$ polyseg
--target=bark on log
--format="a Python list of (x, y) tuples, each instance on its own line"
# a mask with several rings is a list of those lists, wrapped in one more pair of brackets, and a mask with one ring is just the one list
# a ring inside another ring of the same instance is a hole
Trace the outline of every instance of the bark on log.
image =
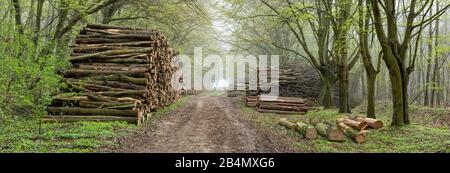
[(138, 115), (138, 111), (136, 110), (125, 110), (105, 109), (95, 109), (89, 108), (69, 107), (48, 107), (47, 110), (50, 114), (55, 115), (99, 115), (116, 116), (133, 117), (137, 117)]
[(305, 112), (288, 111), (274, 110), (272, 110), (258, 109), (258, 112), (263, 113), (269, 113), (284, 114), (297, 114), (304, 115), (307, 113)]
[(89, 76), (108, 75), (113, 75), (117, 74), (120, 75), (124, 75), (134, 77), (144, 77), (145, 75), (145, 73), (149, 72), (146, 70), (138, 70), (126, 71), (122, 71), (102, 70), (93, 70), (75, 69), (64, 70), (63, 75), (66, 77), (84, 77)]
[(309, 122), (312, 126), (316, 126), (318, 124), (322, 122), (323, 121), (319, 118), (315, 117), (314, 118), (310, 118)]
[(145, 90), (146, 88), (146, 86), (137, 85), (129, 83), (125, 83), (113, 81), (108, 81), (90, 80), (71, 79), (67, 79), (67, 81), (72, 82), (78, 82), (86, 84), (90, 84), (108, 86), (114, 88), (124, 89), (131, 90)]
[(276, 106), (292, 106), (303, 107), (307, 107), (307, 105), (305, 104), (299, 103), (301, 104), (295, 103), (287, 103), (271, 102), (261, 102), (260, 105)]
[(105, 66), (87, 65), (79, 65), (78, 67), (79, 69), (92, 70), (102, 70), (119, 71), (148, 71), (148, 68), (142, 67), (117, 67)]
[(375, 129), (379, 129), (384, 127), (384, 125), (382, 121), (380, 120), (369, 118), (355, 118), (355, 121), (367, 123), (371, 128)]
[(90, 38), (88, 39), (77, 39), (75, 43), (78, 44), (94, 44), (111, 43), (118, 43), (129, 42), (133, 42), (137, 40), (131, 39), (115, 39), (99, 38)]
[(134, 41), (130, 42), (126, 42), (116, 43), (111, 43), (93, 44), (87, 44), (75, 45), (75, 47), (103, 47), (107, 46), (122, 47), (149, 47), (154, 45), (155, 43), (156, 45), (156, 41)]
[(117, 81), (126, 83), (130, 83), (138, 85), (146, 86), (148, 83), (148, 79), (146, 78), (136, 78), (121, 74), (117, 74), (113, 75), (101, 76), (91, 77), (87, 79), (94, 79), (106, 81)]
[(365, 137), (363, 133), (362, 135), (362, 133), (355, 130), (343, 123), (338, 123), (338, 124), (343, 131), (344, 131), (346, 135), (350, 137), (355, 141), (358, 143), (364, 143), (365, 141)]
[(145, 59), (133, 58), (129, 58), (125, 59), (92, 59), (87, 61), (92, 62), (110, 63), (127, 64), (146, 64), (150, 63), (150, 61)]
[(156, 38), (156, 36), (151, 34), (145, 34), (147, 35), (141, 34), (126, 34), (108, 35), (100, 34), (97, 34), (93, 35), (81, 35), (76, 38), (79, 39), (96, 39), (100, 38), (113, 39), (125, 39), (140, 40), (144, 40), (146, 41), (151, 40), (155, 40)]
[(102, 109), (100, 108), (109, 109), (117, 109), (127, 107), (127, 108), (129, 107), (132, 109), (136, 107), (137, 106), (135, 102), (104, 102), (86, 101), (80, 101), (79, 103), (79, 107), (84, 108), (93, 108)]
[(86, 28), (97, 29), (111, 29), (128, 30), (147, 30), (144, 28), (131, 27), (117, 26), (101, 24), (87, 24)]
[(285, 118), (281, 118), (279, 121), (279, 125), (283, 126), (290, 130), (295, 131), (297, 131), (298, 127), (295, 123), (291, 122), (287, 119)]
[(71, 58), (70, 61), (73, 62), (88, 60), (88, 59), (100, 57), (103, 55), (111, 56), (114, 55), (132, 54), (136, 53), (143, 54), (150, 54), (155, 49), (153, 48), (147, 48), (143, 49), (139, 49), (123, 50), (113, 50), (102, 52), (91, 54), (75, 57)]
[(104, 51), (117, 50), (126, 50), (139, 49), (143, 49), (147, 47), (131, 47), (113, 46), (95, 46), (97, 47), (91, 46), (78, 46), (73, 49), (74, 53), (76, 53), (77, 54), (72, 54), (72, 56), (78, 54), (83, 55), (81, 54), (86, 54), (98, 52)]
[(366, 129), (368, 126), (368, 124), (364, 122), (355, 121), (348, 118), (342, 118), (337, 120), (339, 121), (337, 122), (341, 122), (345, 124), (358, 130), (359, 131)]
[(303, 135), (306, 139), (312, 140), (317, 139), (318, 135), (316, 128), (315, 128), (312, 126), (301, 122), (297, 122), (296, 124), (297, 126), (298, 132)]
[(43, 117), (42, 122), (45, 123), (66, 123), (84, 121), (106, 122), (123, 121), (131, 123), (137, 123), (138, 121), (138, 117), (130, 117), (110, 116), (102, 116), (104, 115), (90, 116), (72, 115), (70, 116), (49, 116)]
[(272, 102), (287, 103), (296, 103), (303, 104), (305, 103), (304, 100), (300, 99), (294, 99), (278, 98), (259, 98), (259, 101), (262, 102)]
[(339, 128), (332, 127), (324, 123), (318, 123), (315, 127), (320, 135), (324, 136), (325, 137), (330, 141), (341, 142), (345, 140), (345, 136), (342, 130), (338, 129)]
[(270, 110), (275, 110), (286, 111), (303, 112), (307, 112), (308, 109), (306, 107), (290, 106), (284, 106), (268, 105), (263, 104), (259, 106), (259, 109)]
[(134, 98), (134, 96), (140, 96), (140, 97), (145, 95), (149, 93), (148, 92), (147, 90), (127, 90), (123, 91), (114, 91), (100, 92), (96, 92), (97, 95), (99, 95), (113, 97), (130, 97)]
[(132, 30), (114, 29), (98, 29), (88, 28), (84, 28), (84, 29), (80, 31), (80, 34), (96, 33), (101, 34), (108, 35), (112, 35), (129, 34), (158, 34), (154, 32), (153, 31), (137, 30)]

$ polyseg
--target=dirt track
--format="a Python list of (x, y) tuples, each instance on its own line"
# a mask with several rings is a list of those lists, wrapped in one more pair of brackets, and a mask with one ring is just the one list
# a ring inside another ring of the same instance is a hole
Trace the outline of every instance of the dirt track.
[(164, 118), (157, 120), (149, 126), (145, 128), (138, 134), (124, 138), (119, 141), (121, 145), (120, 149), (117, 149), (113, 152), (150, 153), (209, 153), (213, 152), (226, 153), (243, 152), (247, 153), (258, 152), (296, 152), (289, 144), (291, 139), (267, 129), (261, 128), (245, 118), (240, 110), (226, 97), (204, 96), (195, 96), (188, 100), (186, 104), (175, 110), (165, 115)]

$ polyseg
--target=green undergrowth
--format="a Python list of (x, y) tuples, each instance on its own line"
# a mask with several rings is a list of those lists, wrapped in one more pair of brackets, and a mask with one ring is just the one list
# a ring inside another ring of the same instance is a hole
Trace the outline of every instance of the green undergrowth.
[(160, 118), (164, 115), (168, 113), (177, 109), (186, 104), (186, 102), (192, 97), (190, 96), (184, 96), (177, 102), (163, 109), (161, 109), (154, 113), (153, 114), (152, 116), (155, 118)]
[[(66, 123), (40, 123), (39, 118), (22, 118), (0, 123), (0, 153), (86, 153), (102, 151), (103, 148), (108, 147), (112, 147), (118, 145), (115, 141), (120, 137), (135, 133), (140, 128), (133, 124), (122, 122), (88, 122)], [(169, 106), (154, 113), (154, 117), (160, 117), (165, 114), (176, 109), (185, 104), (189, 97), (183, 97), (180, 101)]]
[[(435, 153), (437, 152), (450, 153), (450, 129), (446, 118), (448, 110), (444, 109), (425, 108), (418, 106), (411, 106), (411, 113), (412, 125), (400, 127), (394, 127), (390, 126), (391, 109), (389, 104), (381, 103), (377, 105), (377, 117), (385, 122), (386, 127), (378, 130), (370, 130), (366, 135), (366, 142), (362, 144), (355, 143), (350, 139), (340, 143), (336, 142), (331, 142), (322, 137), (316, 140), (307, 140), (302, 138), (299, 134), (289, 131), (278, 125), (278, 120), (283, 117), (295, 122), (298, 121), (308, 122), (310, 118), (317, 118), (333, 120), (347, 115), (343, 114), (339, 114), (337, 110), (326, 110), (312, 111), (305, 115), (288, 115), (266, 114), (259, 113), (253, 108), (246, 107), (242, 101), (235, 102), (249, 118), (258, 124), (273, 129), (283, 130), (287, 135), (297, 139), (293, 145), (301, 151), (316, 153), (316, 152), (323, 153)], [(362, 106), (354, 109), (354, 113), (363, 116), (365, 108)]]
[(0, 152), (5, 153), (75, 153), (94, 152), (103, 147), (109, 145), (114, 145), (112, 141), (117, 137), (128, 134), (133, 131), (136, 127), (135, 125), (124, 122), (89, 122), (67, 123), (52, 123), (46, 124), (42, 123), (37, 119), (19, 119), (11, 123), (0, 125)]

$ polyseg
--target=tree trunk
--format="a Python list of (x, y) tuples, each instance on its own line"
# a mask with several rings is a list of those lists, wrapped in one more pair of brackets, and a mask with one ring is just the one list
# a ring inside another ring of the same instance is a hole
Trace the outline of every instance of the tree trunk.
[(408, 95), (406, 94), (408, 85), (403, 78), (405, 75), (399, 70), (401, 69), (389, 69), (390, 73), (391, 88), (393, 104), (393, 112), (392, 125), (395, 126), (399, 126), (408, 125), (409, 123), (408, 104)]
[(109, 24), (114, 16), (121, 7), (122, 7), (123, 3), (118, 2), (118, 3), (113, 4), (103, 9), (102, 10), (102, 24)]
[(340, 70), (339, 85), (339, 113), (351, 113), (351, 111), (349, 105), (349, 96), (348, 89), (349, 85), (348, 72), (348, 68), (344, 67)]
[(24, 33), (24, 29), (23, 29), (24, 27), (22, 21), (22, 12), (21, 3), (20, 5), (19, 0), (12, 0), (12, 4), (14, 8), (15, 23), (18, 31), (20, 35), (23, 35)]
[(322, 72), (321, 73), (321, 79), (323, 83), (319, 98), (319, 102), (323, 105), (325, 109), (331, 109), (335, 107), (334, 102), (334, 77), (331, 76), (333, 75), (327, 75)]
[(375, 92), (376, 78), (376, 74), (373, 74), (369, 72), (368, 73), (366, 69), (367, 77), (367, 113), (367, 117), (372, 118), (376, 118), (375, 101)]
[[(430, 92), (429, 94), (431, 84), (430, 80), (431, 76), (431, 70), (432, 66), (431, 61), (432, 63), (432, 57), (433, 53), (432, 52), (433, 48), (432, 41), (433, 35), (433, 31), (432, 24), (430, 24), (429, 29), (429, 39), (431, 39), (427, 42), (428, 47), (427, 52), (428, 50), (428, 57), (426, 61), (427, 63), (426, 79), (425, 84), (424, 104), (424, 106), (429, 106), (430, 104)], [(431, 12), (430, 14), (432, 14), (432, 11)], [(432, 10), (434, 9), (430, 9)]]
[(43, 9), (43, 5), (45, 0), (38, 0), (36, 16), (36, 20), (33, 39), (34, 44), (37, 45), (39, 41), (39, 37), (41, 28), (41, 21)]

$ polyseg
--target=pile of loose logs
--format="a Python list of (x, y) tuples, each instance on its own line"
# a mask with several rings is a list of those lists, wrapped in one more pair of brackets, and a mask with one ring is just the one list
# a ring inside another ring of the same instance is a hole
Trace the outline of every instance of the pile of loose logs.
[(374, 129), (379, 129), (384, 126), (382, 121), (375, 119), (369, 118), (355, 117), (351, 118), (347, 117), (344, 118), (340, 118), (335, 121), (325, 120), (321, 120), (317, 118), (311, 118), (309, 123), (301, 122), (292, 122), (285, 118), (280, 119), (279, 122), (280, 125), (285, 127), (290, 130), (297, 132), (304, 136), (307, 139), (316, 139), (319, 135), (325, 137), (328, 141), (341, 142), (345, 141), (346, 136), (351, 139), (358, 143), (365, 143), (365, 134), (369, 128)]
[(303, 115), (307, 113), (308, 111), (308, 107), (306, 103), (303, 99), (294, 97), (285, 97), (263, 96), (249, 96), (247, 97), (246, 98), (246, 105), (250, 107), (256, 107), (258, 111), (258, 112), (265, 113), (289, 114), (299, 114)]
[(79, 121), (122, 121), (142, 123), (152, 112), (176, 102), (180, 97), (180, 92), (172, 86), (172, 76), (178, 68), (172, 66), (172, 60), (175, 55), (174, 51), (169, 45), (164, 35), (155, 31), (145, 29), (95, 24), (90, 24), (82, 30), (77, 38), (70, 60), (72, 67), (61, 72), (64, 77), (65, 86), (60, 94), (55, 97), (51, 105), (47, 110), (49, 116), (43, 118), (43, 121), (58, 121), (62, 122)]

